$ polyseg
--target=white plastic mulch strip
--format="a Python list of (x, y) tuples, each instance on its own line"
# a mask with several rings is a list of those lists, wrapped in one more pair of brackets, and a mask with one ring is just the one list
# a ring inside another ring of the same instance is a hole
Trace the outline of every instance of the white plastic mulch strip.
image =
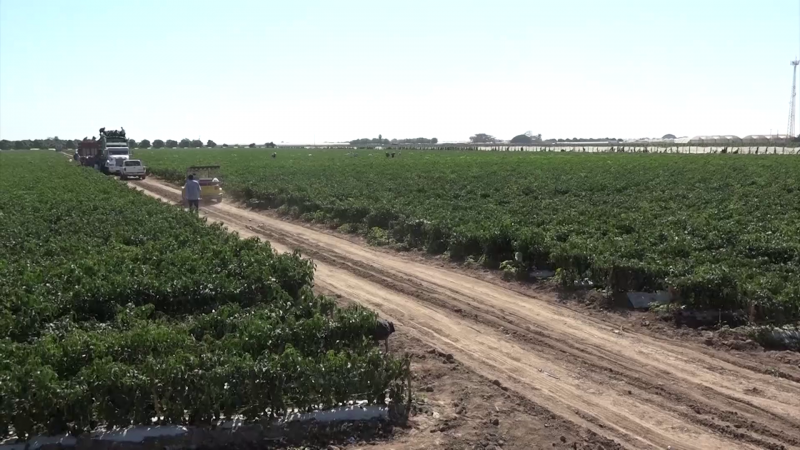
[[(300, 413), (296, 410), (277, 422), (282, 423), (316, 421), (324, 423), (342, 421), (362, 421), (387, 418), (389, 413), (387, 406), (368, 405), (366, 401), (356, 401), (342, 406), (326, 409), (321, 409), (306, 413)], [(108, 441), (134, 443), (140, 443), (147, 439), (163, 437), (175, 437), (187, 434), (190, 429), (184, 426), (170, 425), (157, 426), (136, 426), (108, 431), (94, 431), (91, 438), (100, 441)], [(27, 442), (0, 443), (0, 450), (37, 450), (44, 445), (53, 444), (60, 444), (65, 447), (73, 447), (77, 445), (77, 438), (67, 435), (57, 436), (38, 436), (31, 439)], [(220, 424), (223, 429), (235, 429), (245, 424), (241, 417), (235, 417)]]

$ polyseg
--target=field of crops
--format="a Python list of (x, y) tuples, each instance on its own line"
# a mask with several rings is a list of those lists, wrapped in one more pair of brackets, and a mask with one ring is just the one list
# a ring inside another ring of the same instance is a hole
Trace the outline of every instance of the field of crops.
[(406, 362), (384, 356), (366, 338), (375, 325), (375, 314), (361, 308), (338, 309), (330, 300), (312, 294), (313, 265), (297, 255), (277, 255), (267, 243), (241, 239), (188, 213), (149, 198), (93, 170), (72, 165), (63, 155), (52, 152), (15, 153), (0, 153), (0, 419), (0, 436), (87, 430), (95, 427), (151, 423), (153, 417), (165, 423), (204, 424), (236, 415), (251, 419), (358, 399), (380, 402), (400, 398), (408, 369)]
[[(800, 159), (786, 156), (635, 154), (601, 154), (405, 151), (391, 159), (379, 151), (338, 151), (280, 150), (274, 160), (270, 150), (247, 149), (153, 150), (139, 152), (154, 174), (179, 183), (187, 166), (195, 164), (221, 164), (228, 193), (294, 216), (366, 235), (372, 242), (403, 248), (420, 248), (457, 259), (471, 258), (488, 266), (509, 268), (524, 277), (529, 268), (558, 269), (558, 278), (566, 284), (586, 280), (617, 291), (649, 291), (672, 288), (686, 305), (703, 309), (754, 309), (757, 320), (782, 322), (800, 318)], [(520, 252), (523, 263), (508, 263)]]

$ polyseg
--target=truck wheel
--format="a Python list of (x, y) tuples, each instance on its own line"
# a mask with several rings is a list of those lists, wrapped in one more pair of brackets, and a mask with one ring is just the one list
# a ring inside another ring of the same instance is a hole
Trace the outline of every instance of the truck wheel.
[(140, 177), (141, 180), (145, 180), (146, 179), (146, 175), (144, 175)]

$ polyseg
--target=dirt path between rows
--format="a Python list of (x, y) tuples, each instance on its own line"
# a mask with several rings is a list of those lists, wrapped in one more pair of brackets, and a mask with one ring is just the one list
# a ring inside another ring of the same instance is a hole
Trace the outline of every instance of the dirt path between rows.
[[(609, 324), (535, 297), (528, 296), (443, 268), (435, 267), (364, 247), (344, 239), (225, 203), (202, 209), (209, 219), (221, 222), (244, 235), (255, 235), (270, 241), (277, 251), (299, 250), (317, 263), (316, 284), (324, 289), (367, 306), (388, 317), (413, 336), (442, 350), (476, 373), (567, 420), (629, 448), (656, 449), (711, 449), (800, 448), (800, 371), (788, 366), (780, 377), (753, 370), (753, 362), (739, 356), (719, 353), (713, 349), (613, 328)], [(172, 202), (181, 200), (178, 188), (150, 179), (129, 184)]]

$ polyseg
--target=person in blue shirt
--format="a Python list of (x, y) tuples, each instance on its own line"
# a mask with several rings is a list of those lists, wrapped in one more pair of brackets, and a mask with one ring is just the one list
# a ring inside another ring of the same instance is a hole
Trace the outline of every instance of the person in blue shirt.
[(192, 174), (188, 175), (186, 183), (184, 187), (185, 191), (185, 195), (189, 205), (189, 211), (199, 212), (199, 203), (200, 199), (201, 187), (198, 181), (194, 180), (194, 176)]

